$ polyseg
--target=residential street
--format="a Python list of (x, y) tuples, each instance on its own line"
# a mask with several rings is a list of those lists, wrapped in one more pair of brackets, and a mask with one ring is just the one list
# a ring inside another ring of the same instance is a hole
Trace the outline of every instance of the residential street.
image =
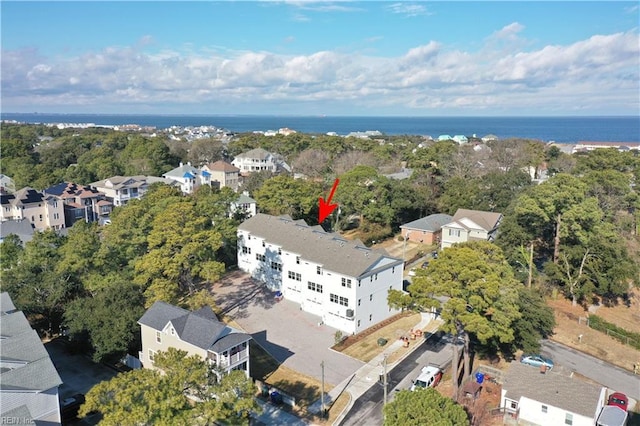
[[(443, 366), (451, 362), (452, 356), (452, 347), (446, 338), (439, 338), (435, 335), (425, 342), (391, 370), (388, 374), (388, 397), (390, 401), (396, 391), (410, 388), (412, 381), (418, 376), (421, 368), (431, 363)], [(372, 425), (382, 425), (383, 388), (381, 383), (375, 383), (367, 392), (355, 401), (353, 406), (341, 424), (343, 426)]]
[(629, 397), (637, 401), (640, 400), (640, 377), (620, 368), (556, 342), (547, 340), (542, 342), (543, 354), (551, 357), (556, 364), (564, 367), (599, 383), (607, 387), (624, 393)]

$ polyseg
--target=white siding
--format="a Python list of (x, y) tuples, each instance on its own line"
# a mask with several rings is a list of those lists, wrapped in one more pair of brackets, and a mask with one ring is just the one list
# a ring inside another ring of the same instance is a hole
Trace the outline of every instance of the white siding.
[[(285, 298), (300, 304), (302, 310), (320, 316), (319, 321), (350, 334), (359, 332), (399, 312), (388, 308), (387, 295), (389, 289), (402, 290), (403, 267), (401, 263), (395, 266), (393, 259), (383, 259), (373, 266), (378, 272), (360, 277), (349, 276), (329, 270), (324, 266), (307, 259), (301, 258), (296, 254), (251, 235), (247, 231), (238, 230), (238, 267), (266, 284), (269, 289), (282, 291)], [(274, 263), (281, 266), (281, 271), (272, 267)], [(353, 315), (349, 318), (347, 310), (353, 310)], [(344, 277), (345, 285), (341, 284)], [(351, 282), (349, 288), (347, 279)], [(331, 295), (335, 296), (333, 302)]]
[[(543, 426), (544, 425), (566, 425), (565, 421), (568, 415), (572, 416), (572, 426), (594, 426), (594, 418), (588, 417), (574, 413), (571, 413), (563, 409), (550, 405), (541, 403), (537, 401), (529, 399), (525, 397), (521, 397), (519, 403), (519, 419)], [(543, 410), (543, 406), (546, 406), (546, 414)]]

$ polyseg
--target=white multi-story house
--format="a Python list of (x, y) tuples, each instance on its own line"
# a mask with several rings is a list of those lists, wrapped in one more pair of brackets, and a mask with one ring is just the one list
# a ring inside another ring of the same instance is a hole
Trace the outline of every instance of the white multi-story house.
[(201, 176), (202, 184), (206, 184), (218, 188), (228, 187), (237, 192), (240, 181), (240, 169), (224, 161), (220, 160), (203, 166), (201, 167)]
[(118, 206), (125, 205), (129, 200), (136, 199), (140, 199), (147, 192), (148, 188), (151, 184), (160, 182), (171, 185), (175, 184), (174, 180), (159, 177), (138, 175), (140, 176), (114, 176), (110, 178), (91, 183), (90, 186), (105, 194), (108, 200), (112, 202), (114, 206)]
[(26, 186), (12, 194), (4, 194), (0, 195), (0, 202), (1, 208), (0, 217), (2, 222), (12, 220), (19, 221), (23, 219), (28, 220), (33, 227), (38, 230), (53, 229), (59, 230), (65, 228), (65, 219), (63, 202), (55, 196), (44, 194)]
[(241, 214), (248, 218), (255, 216), (257, 213), (257, 204), (255, 200), (249, 196), (247, 192), (243, 192), (235, 201), (231, 203), (230, 208), (230, 217), (232, 217), (236, 214)]
[(0, 424), (12, 424), (59, 425), (61, 421), (61, 415), (59, 401), (59, 387), (62, 381), (49, 355), (36, 331), (32, 329), (23, 312), (16, 309), (8, 293), (2, 292), (0, 297)]
[(594, 426), (605, 402), (606, 388), (583, 381), (575, 377), (570, 377), (551, 371), (541, 374), (540, 369), (516, 362), (512, 362), (507, 372), (502, 386), (500, 407), (504, 409), (505, 415), (511, 417), (511, 423), (526, 425), (557, 425)]
[(196, 311), (191, 312), (182, 308), (159, 301), (153, 304), (137, 322), (141, 326), (142, 350), (139, 354), (139, 358), (144, 368), (155, 368), (153, 363), (155, 354), (171, 347), (185, 351), (190, 355), (197, 355), (208, 361), (216, 367), (216, 371), (228, 373), (233, 370), (243, 370), (249, 378), (250, 371), (249, 350), (250, 335), (220, 322), (210, 307), (206, 306)]
[(238, 229), (238, 264), (240, 268), (263, 282), (272, 290), (282, 292), (284, 298), (300, 304), (301, 309), (320, 317), (322, 322), (334, 328), (350, 333), (357, 333), (399, 312), (390, 308), (387, 303), (388, 290), (402, 290), (403, 260), (389, 256), (384, 250), (375, 250), (367, 247), (359, 241), (346, 240), (338, 234), (325, 232), (320, 226), (308, 226), (304, 220), (295, 221), (286, 216), (277, 217), (259, 213), (241, 224)]
[(179, 183), (181, 191), (186, 194), (192, 194), (202, 183), (200, 172), (197, 168), (192, 166), (190, 162), (186, 164), (180, 163), (178, 167), (170, 171), (163, 174), (162, 176), (168, 179), (170, 179)]
[(291, 171), (290, 167), (279, 157), (261, 148), (256, 148), (236, 156), (232, 162), (232, 164), (239, 169), (241, 174), (246, 175), (253, 172), (268, 171), (275, 173), (282, 171)]
[(458, 209), (453, 217), (452, 221), (442, 226), (441, 239), (441, 248), (446, 248), (458, 243), (483, 240), (486, 241), (493, 241), (496, 237), (498, 228), (503, 216), (501, 213), (462, 209)]

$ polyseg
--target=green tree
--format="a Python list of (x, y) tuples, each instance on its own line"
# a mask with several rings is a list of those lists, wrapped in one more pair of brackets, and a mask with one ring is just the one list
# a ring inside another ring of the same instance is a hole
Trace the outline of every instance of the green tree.
[[(519, 291), (518, 306), (521, 316), (513, 321), (513, 327), (515, 334), (513, 344), (514, 349), (521, 349), (526, 353), (537, 353), (540, 349), (540, 340), (551, 336), (555, 327), (555, 319), (553, 309), (547, 305), (544, 299), (537, 290), (533, 289), (524, 288)], [(506, 347), (504, 351), (509, 351)]]
[(65, 323), (73, 338), (80, 338), (86, 333), (88, 341), (92, 348), (94, 361), (99, 362), (126, 354), (139, 332), (138, 319), (144, 314), (144, 300), (141, 289), (122, 277), (115, 277), (111, 274), (109, 285), (97, 291), (91, 296), (76, 299), (69, 303), (64, 314)]
[(155, 355), (154, 364), (158, 369), (141, 369), (119, 374), (111, 380), (101, 382), (89, 391), (79, 413), (83, 417), (94, 410), (100, 412), (103, 417), (101, 424), (107, 425), (137, 424), (172, 425), (180, 424), (191, 425), (207, 425), (223, 420), (230, 423), (246, 423), (250, 412), (259, 409), (253, 398), (255, 390), (251, 381), (243, 371), (233, 371), (220, 379), (207, 363), (196, 355), (188, 356), (186, 352), (170, 348), (165, 352), (160, 352)]
[(65, 306), (76, 290), (74, 283), (57, 271), (57, 264), (60, 258), (58, 251), (63, 242), (63, 238), (58, 236), (53, 230), (35, 233), (32, 240), (27, 243), (13, 266), (9, 269), (4, 270), (0, 277), (0, 290), (9, 292), (16, 306), (33, 319), (39, 320), (36, 326), (50, 335), (57, 332)]
[(384, 426), (415, 426), (438, 425), (469, 425), (470, 422), (467, 414), (463, 407), (449, 398), (442, 396), (439, 392), (432, 388), (422, 388), (414, 391), (403, 390), (395, 394), (395, 397), (393, 401), (384, 406)]
[[(443, 321), (442, 330), (455, 336), (461, 335), (464, 343), (464, 373), (466, 378), (470, 373), (470, 355), (472, 342), (497, 349), (497, 344), (507, 344), (514, 341), (513, 322), (521, 316), (518, 307), (518, 296), (521, 286), (514, 278), (512, 269), (506, 261), (501, 249), (490, 242), (480, 241), (458, 244), (445, 249), (439, 257), (431, 262), (426, 274), (416, 276), (409, 287), (409, 291), (416, 305), (426, 309), (440, 304), (434, 297), (445, 296), (449, 299), (442, 305), (441, 317)], [(454, 394), (457, 395), (457, 377), (454, 377)], [(454, 372), (457, 372), (457, 356), (454, 355)]]
[(293, 219), (304, 219), (309, 223), (317, 223), (317, 217), (318, 199), (322, 194), (321, 188), (319, 184), (311, 181), (297, 179), (284, 175), (279, 175), (268, 180), (254, 193), (254, 197), (261, 210), (266, 213), (273, 215), (289, 214)]
[(413, 302), (411, 296), (403, 291), (392, 289), (388, 291), (387, 300), (389, 307), (403, 311), (411, 307)]

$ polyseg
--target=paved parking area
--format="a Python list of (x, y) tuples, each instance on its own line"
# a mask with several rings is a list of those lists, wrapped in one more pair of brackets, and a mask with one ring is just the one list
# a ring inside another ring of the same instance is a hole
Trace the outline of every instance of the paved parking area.
[(260, 283), (250, 278), (246, 273), (234, 272), (215, 284), (212, 289), (219, 307), (234, 320), (275, 358), (286, 366), (301, 373), (321, 380), (322, 375), (321, 364), (324, 360), (325, 382), (334, 386), (354, 374), (364, 363), (329, 349), (334, 343), (336, 329), (320, 324), (320, 317), (302, 311), (297, 303), (284, 300), (277, 302), (273, 299), (273, 294)]

